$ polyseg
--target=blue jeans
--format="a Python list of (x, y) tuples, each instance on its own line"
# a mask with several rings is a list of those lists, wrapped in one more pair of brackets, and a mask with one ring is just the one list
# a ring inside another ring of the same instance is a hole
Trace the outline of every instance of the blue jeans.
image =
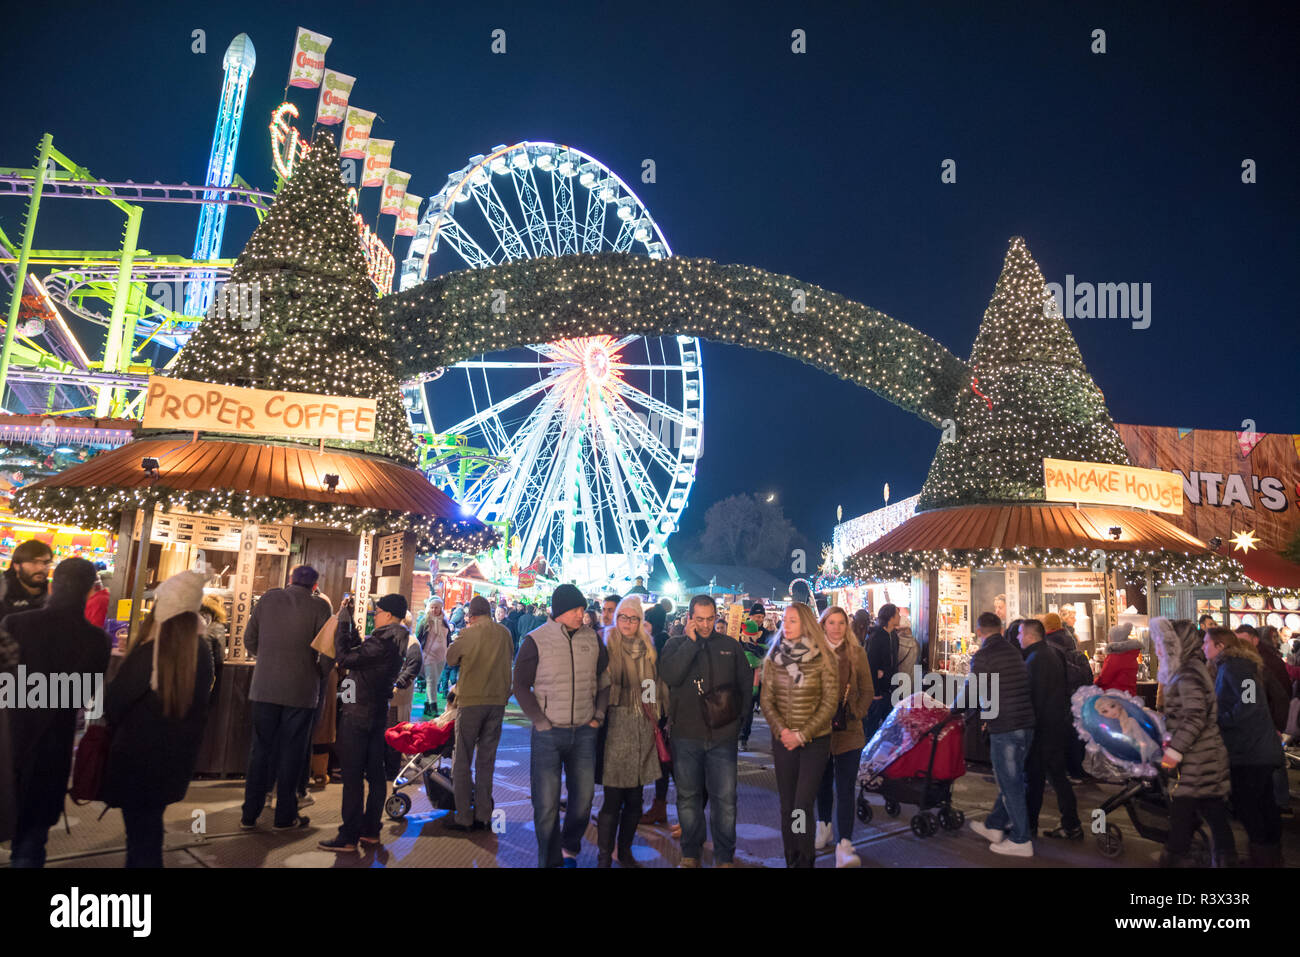
[(1009, 831), (1008, 839), (1020, 845), (1031, 839), (1026, 794), (1025, 768), (1026, 758), (1033, 739), (1033, 729), (1022, 729), (1010, 732), (990, 734), (990, 753), (995, 779), (1000, 790), (993, 809), (984, 822), (988, 828)]
[[(546, 731), (532, 730), (530, 742), (530, 783), (534, 813), (534, 822), (539, 851), (539, 867), (557, 867), (562, 865), (562, 849), (575, 857), (580, 850), (582, 838), (589, 824), (594, 791), (596, 729), (586, 725), (575, 727), (554, 727)], [(562, 768), (567, 789), (567, 802), (563, 828), (559, 825), (559, 806)]]
[(711, 742), (674, 737), (672, 741), (674, 778), (676, 782), (678, 819), (682, 830), (681, 839), (682, 856), (699, 860), (706, 833), (703, 806), (703, 795), (706, 787), (711, 807), (709, 823), (712, 831), (715, 865), (733, 861), (736, 843), (737, 774), (737, 738)]

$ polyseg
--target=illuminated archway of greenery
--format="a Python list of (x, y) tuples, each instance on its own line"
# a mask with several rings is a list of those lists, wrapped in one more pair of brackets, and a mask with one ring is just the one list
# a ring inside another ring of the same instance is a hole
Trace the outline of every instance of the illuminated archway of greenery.
[(936, 425), (955, 414), (957, 393), (971, 381), (967, 364), (924, 333), (878, 311), (805, 282), (744, 265), (722, 265), (709, 260), (674, 257), (656, 260), (620, 252), (522, 260), (485, 269), (457, 271), (380, 300), (380, 309), (391, 339), (398, 377), (403, 379), (480, 354), (563, 339), (597, 335), (693, 336), (787, 355), (871, 390)]

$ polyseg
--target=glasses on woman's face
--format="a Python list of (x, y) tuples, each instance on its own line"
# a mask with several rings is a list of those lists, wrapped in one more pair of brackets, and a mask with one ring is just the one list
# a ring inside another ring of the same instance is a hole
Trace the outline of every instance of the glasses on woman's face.
[(618, 615), (617, 618), (618, 623), (623, 624), (639, 624), (641, 620), (640, 617), (628, 615)]

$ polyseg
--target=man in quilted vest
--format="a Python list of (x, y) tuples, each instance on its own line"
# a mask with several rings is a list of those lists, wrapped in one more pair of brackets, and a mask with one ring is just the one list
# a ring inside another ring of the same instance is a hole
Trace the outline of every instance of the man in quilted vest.
[[(582, 622), (586, 601), (578, 587), (563, 583), (552, 594), (550, 619), (523, 638), (515, 661), (514, 696), (533, 726), (530, 741), (530, 782), (539, 855), (539, 867), (576, 867), (582, 836), (589, 823), (593, 797), (597, 731), (603, 721), (609, 696), (608, 653), (596, 633)], [(562, 769), (567, 790), (567, 806), (562, 830), (558, 821)]]

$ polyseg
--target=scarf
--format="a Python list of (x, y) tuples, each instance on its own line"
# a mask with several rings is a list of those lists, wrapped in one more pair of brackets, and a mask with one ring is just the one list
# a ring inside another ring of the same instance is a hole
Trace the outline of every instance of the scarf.
[(655, 711), (666, 706), (666, 688), (657, 678), (655, 666), (648, 653), (648, 644), (645, 638), (639, 634), (631, 638), (624, 636), (615, 627), (609, 637), (610, 706), (639, 708), (646, 680), (653, 682), (656, 689)]
[(805, 644), (803, 637), (792, 642), (783, 636), (775, 649), (773, 657), (775, 662), (786, 670), (795, 686), (801, 686), (805, 677), (800, 665), (811, 663), (820, 655), (820, 651), (815, 644)]

